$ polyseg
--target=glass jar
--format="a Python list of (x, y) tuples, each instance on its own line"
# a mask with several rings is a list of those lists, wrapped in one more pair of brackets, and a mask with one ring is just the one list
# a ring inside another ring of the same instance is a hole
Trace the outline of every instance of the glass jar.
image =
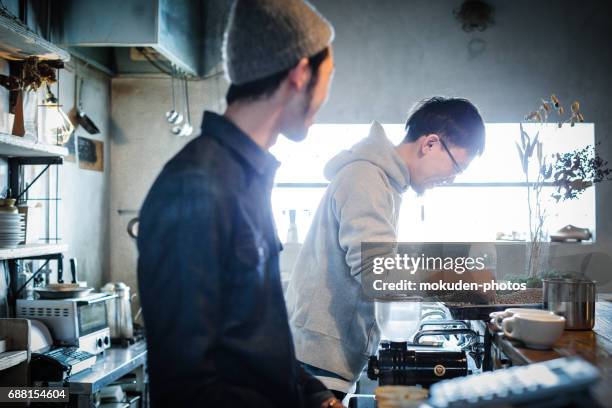
[(421, 320), (421, 303), (420, 299), (408, 299), (404, 300), (383, 301), (379, 300), (375, 301), (375, 313), (376, 321), (381, 332), (381, 339), (396, 342), (407, 342), (411, 341), (415, 333), (418, 331)]

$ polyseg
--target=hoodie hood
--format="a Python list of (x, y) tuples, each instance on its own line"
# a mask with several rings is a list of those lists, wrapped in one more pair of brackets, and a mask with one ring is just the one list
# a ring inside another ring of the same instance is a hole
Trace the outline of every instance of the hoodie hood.
[(338, 172), (347, 165), (356, 161), (367, 161), (382, 169), (388, 177), (395, 188), (401, 193), (405, 192), (410, 184), (410, 175), (408, 169), (395, 149), (395, 147), (387, 137), (383, 127), (379, 122), (373, 121), (368, 136), (356, 144), (348, 150), (344, 150), (331, 159), (326, 165), (324, 171), (324, 175), (330, 182)]

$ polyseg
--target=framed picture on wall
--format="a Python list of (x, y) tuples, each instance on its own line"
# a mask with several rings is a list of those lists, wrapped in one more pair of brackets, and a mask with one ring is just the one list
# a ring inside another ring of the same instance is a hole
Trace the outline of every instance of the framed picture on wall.
[(77, 139), (79, 163), (79, 168), (90, 170), (104, 172), (104, 142), (80, 136)]

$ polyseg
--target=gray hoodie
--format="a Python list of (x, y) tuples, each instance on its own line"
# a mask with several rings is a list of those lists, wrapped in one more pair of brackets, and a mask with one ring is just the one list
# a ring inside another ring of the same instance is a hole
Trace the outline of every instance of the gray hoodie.
[[(363, 295), (360, 282), (360, 248), (362, 241), (377, 242), (395, 242), (397, 238), (397, 223), (402, 193), (409, 187), (410, 179), (409, 172), (379, 123), (373, 121), (369, 136), (358, 143), (349, 150), (341, 152), (326, 165), (325, 174), (330, 183), (314, 217), (313, 221), (295, 265), (286, 294), (288, 311), (297, 357), (300, 361), (337, 374), (351, 382), (356, 381), (366, 364), (369, 356), (376, 351), (380, 335), (375, 319), (373, 303)], [(334, 384), (325, 384), (337, 390)]]

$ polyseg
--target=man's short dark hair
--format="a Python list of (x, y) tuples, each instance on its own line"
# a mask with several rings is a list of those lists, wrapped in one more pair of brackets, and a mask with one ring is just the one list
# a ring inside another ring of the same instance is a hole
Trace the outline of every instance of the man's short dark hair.
[[(281, 83), (287, 76), (293, 67), (280, 72), (261, 79), (240, 85), (231, 84), (226, 95), (226, 102), (229, 105), (238, 100), (255, 100), (272, 95), (277, 90)], [(309, 90), (315, 85), (318, 78), (319, 70), (322, 63), (329, 55), (329, 48), (326, 48), (318, 53), (308, 58), (309, 65), (312, 71), (312, 75), (307, 86)]]
[(424, 135), (436, 134), (452, 144), (479, 155), (484, 151), (485, 141), (485, 129), (483, 119), (475, 106), (466, 99), (456, 98), (435, 97), (422, 101), (417, 105), (408, 119), (405, 128), (407, 132), (403, 142), (412, 142)]

